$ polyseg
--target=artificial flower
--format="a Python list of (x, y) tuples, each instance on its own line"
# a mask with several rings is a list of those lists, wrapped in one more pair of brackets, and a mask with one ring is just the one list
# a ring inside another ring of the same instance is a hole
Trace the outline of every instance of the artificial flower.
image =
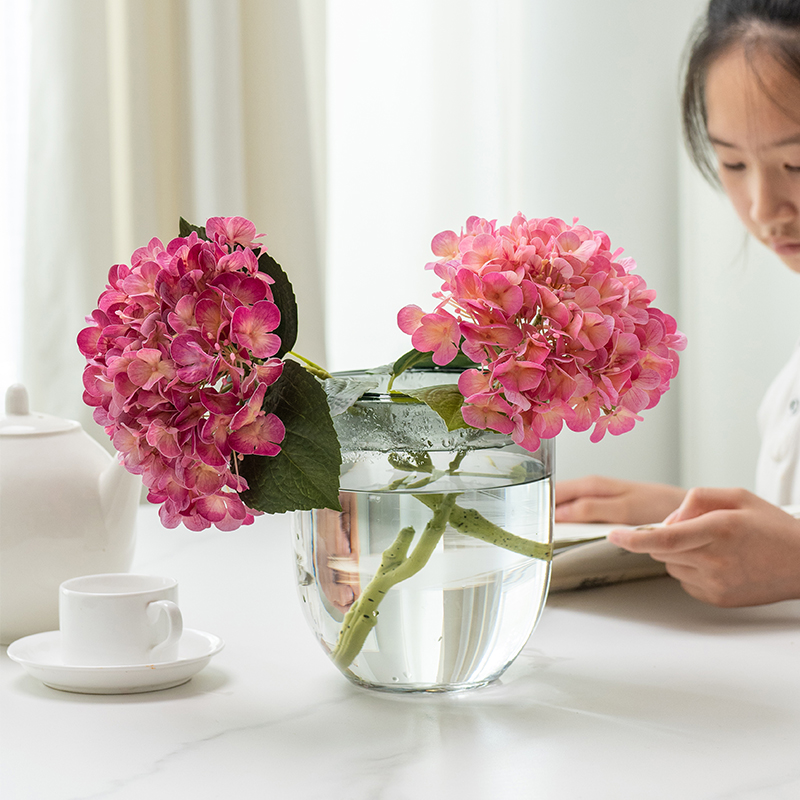
[(507, 225), (470, 216), (460, 234), (448, 230), (434, 236), (431, 247), (438, 260), (427, 264), (443, 282), (433, 297), (440, 301), (429, 314), (417, 306), (407, 306), (398, 313), (398, 326), (411, 337), (415, 350), (430, 352), (436, 365), (448, 365), (460, 351), (478, 365), (463, 374), (458, 384), (465, 399), (461, 414), (468, 425), (512, 435), (515, 442), (530, 450), (537, 449), (542, 438), (552, 438), (566, 425), (577, 432), (594, 426), (591, 441), (600, 441), (607, 432), (616, 435), (629, 431), (641, 418), (637, 412), (656, 405), (678, 370), (678, 352), (686, 346), (673, 318), (650, 304), (656, 295), (634, 271), (636, 263), (613, 250), (607, 234), (555, 218), (529, 219), (519, 214)]
[(286, 431), (280, 417), (261, 408), (266, 390), (282, 376), (283, 362), (274, 357), (282, 343), (275, 331), (282, 317), (270, 291), (274, 280), (258, 268), (256, 226), (241, 217), (208, 219), (202, 239), (197, 229), (164, 245), (158, 238), (133, 253), (130, 266), (117, 264), (110, 269), (108, 283), (77, 342), (87, 362), (84, 372), (84, 402), (94, 407), (94, 419), (104, 426), (128, 471), (142, 475), (150, 500), (161, 504), (160, 515), (164, 526), (173, 527), (181, 523), (196, 531), (213, 525), (227, 531), (252, 521), (258, 510), (245, 506), (239, 495), (249, 487), (237, 468), (241, 455), (277, 456)]

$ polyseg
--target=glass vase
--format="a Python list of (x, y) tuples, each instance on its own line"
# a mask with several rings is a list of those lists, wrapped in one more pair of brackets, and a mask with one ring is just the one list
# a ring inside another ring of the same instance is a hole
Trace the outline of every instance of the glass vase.
[[(333, 662), (354, 684), (394, 692), (452, 691), (482, 686), (498, 678), (519, 654), (536, 625), (546, 599), (552, 552), (552, 496), (553, 444), (549, 439), (533, 454), (519, 447), (507, 436), (466, 428), (451, 431), (428, 405), (392, 400), (382, 385), (362, 397), (345, 412), (333, 417), (343, 454), (340, 499), (343, 511), (320, 510), (294, 513), (294, 534), (300, 595), (308, 623)], [(400, 376), (392, 389), (457, 382), (458, 373), (411, 371)]]

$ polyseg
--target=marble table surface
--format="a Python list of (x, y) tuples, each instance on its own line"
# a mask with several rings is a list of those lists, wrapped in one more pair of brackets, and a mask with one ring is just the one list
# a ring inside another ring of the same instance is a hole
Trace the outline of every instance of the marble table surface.
[(146, 694), (103, 696), (61, 692), (45, 686), (0, 652), (0, 796), (5, 800), (133, 800), (171, 798), (386, 800), (472, 798), (691, 800), (698, 798), (786, 800), (800, 798), (800, 600), (751, 609), (721, 610), (693, 601), (668, 577), (550, 596), (540, 623), (520, 657), (496, 685), (451, 695), (399, 696), (352, 687), (331, 664), (307, 628), (296, 595), (287, 519), (262, 517), (252, 527), (229, 533), (161, 529), (153, 507), (141, 510), (135, 570), (177, 577), (186, 626), (222, 636), (226, 646), (203, 671), (182, 686)]

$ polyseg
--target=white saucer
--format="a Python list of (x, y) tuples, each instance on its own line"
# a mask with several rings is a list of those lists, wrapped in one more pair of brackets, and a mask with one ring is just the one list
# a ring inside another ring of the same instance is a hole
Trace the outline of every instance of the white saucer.
[(128, 694), (154, 691), (174, 687), (186, 682), (206, 666), (211, 658), (222, 650), (224, 643), (219, 637), (205, 632), (185, 628), (179, 643), (179, 656), (175, 661), (141, 665), (127, 665), (96, 667), (72, 666), (63, 664), (61, 658), (61, 639), (60, 630), (31, 635), (13, 642), (8, 648), (8, 656), (19, 664), (31, 675), (50, 687), (64, 691), (92, 694)]

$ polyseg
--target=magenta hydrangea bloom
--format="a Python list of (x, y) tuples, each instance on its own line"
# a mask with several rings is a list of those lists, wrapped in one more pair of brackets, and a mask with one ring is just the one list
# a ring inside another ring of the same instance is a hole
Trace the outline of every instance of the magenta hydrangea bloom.
[(284, 362), (274, 357), (282, 345), (276, 331), (281, 315), (273, 300), (270, 277), (258, 270), (256, 226), (241, 217), (209, 219), (206, 226), (207, 241), (195, 233), (171, 240), (166, 247), (156, 238), (132, 254), (131, 265), (114, 265), (109, 272), (109, 282), (77, 343), (87, 362), (84, 372), (84, 401), (94, 408), (94, 419), (105, 428), (127, 470), (142, 476), (150, 500), (161, 505), (160, 516), (164, 526), (174, 527), (181, 523), (195, 531), (213, 525), (227, 531), (252, 522), (258, 511), (245, 506), (238, 494), (248, 487), (236, 468), (243, 454), (278, 455), (286, 431), (280, 418), (261, 409), (267, 387), (280, 377)]
[(656, 405), (678, 371), (678, 352), (687, 344), (672, 317), (651, 305), (656, 295), (634, 271), (636, 262), (613, 251), (607, 234), (554, 218), (528, 220), (520, 213), (506, 226), (471, 216), (460, 234), (448, 230), (434, 236), (431, 250), (439, 259), (427, 265), (442, 281), (435, 309), (428, 314), (416, 306), (407, 306), (398, 313), (398, 327), (412, 337), (412, 346), (422, 352), (431, 352), (434, 363), (444, 365), (452, 361), (460, 350), (481, 367), (463, 372), (458, 386), (465, 399), (461, 414), (468, 425), (504, 433), (529, 450), (537, 450), (541, 439), (554, 437), (566, 425), (577, 432), (593, 428), (590, 439), (597, 442), (608, 432), (616, 435), (630, 430), (641, 417), (638, 412)]

